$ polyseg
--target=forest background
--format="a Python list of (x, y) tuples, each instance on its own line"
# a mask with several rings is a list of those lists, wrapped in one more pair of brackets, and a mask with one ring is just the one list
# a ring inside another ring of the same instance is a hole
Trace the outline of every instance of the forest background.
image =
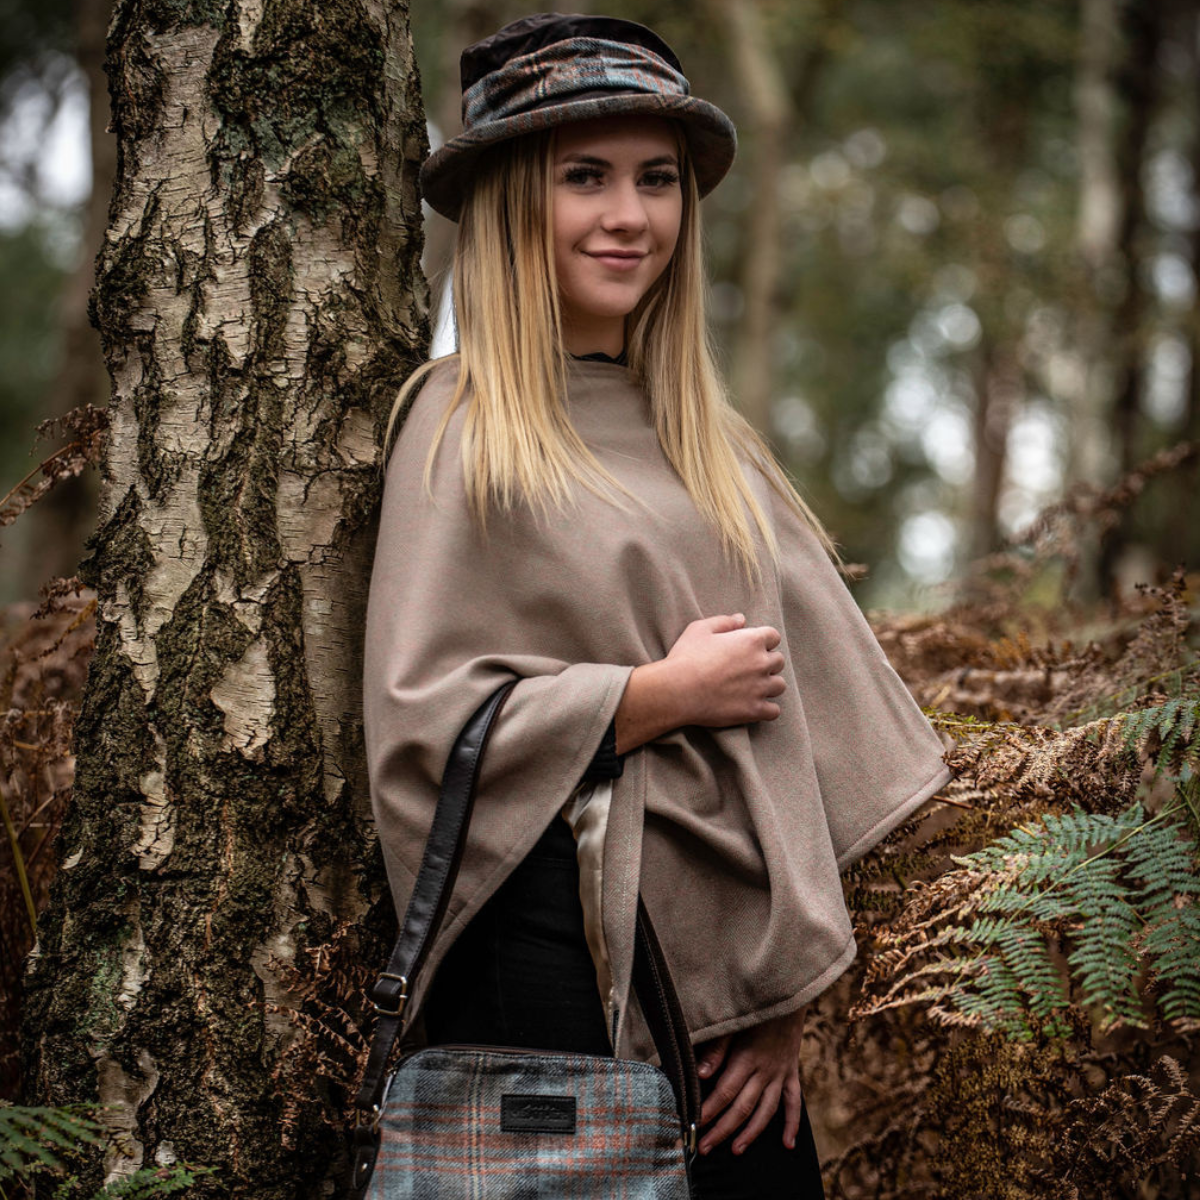
[[(1105, 486), (1138, 461), (1200, 432), (1196, 305), (1198, 118), (1195, 12), (1184, 0), (884, 4), (863, 0), (690, 4), (644, 0), (608, 4), (605, 10), (661, 28), (703, 90), (735, 117), (743, 145), (731, 176), (705, 204), (717, 337), (740, 402), (766, 430), (851, 560), (872, 565), (857, 594), (864, 607), (931, 608), (946, 601), (936, 589), (1080, 481)], [(5, 0), (0, 72), (0, 477), (12, 486), (34, 466), (33, 429), (39, 421), (107, 394), (98, 338), (87, 319), (87, 294), (116, 166), (102, 68), (106, 4)], [(1080, 582), (1096, 593), (1144, 579), (1200, 550), (1199, 523), (1188, 519), (1191, 476), (1182, 472), (1138, 501), (1108, 554), (1104, 583), (1093, 571)], [(457, 50), (523, 8), (482, 0), (413, 5), (414, 42), (433, 144), (458, 128)], [(52, 505), (4, 537), (0, 602), (30, 597), (44, 577), (71, 573), (92, 517), (86, 486)], [(430, 211), (424, 269), (437, 287), (447, 262), (452, 227)]]
[[(739, 403), (768, 435), (860, 577), (852, 586), (892, 659), (945, 736), (960, 774), (928, 820), (906, 829), (846, 880), (862, 944), (874, 949), (813, 1015), (807, 1082), (831, 1196), (1195, 1195), (1200, 948), (1194, 875), (1198, 722), (1194, 585), (1200, 538), (1194, 498), (1200, 447), (1200, 6), (1189, 0), (881, 3), (872, 0), (611, 2), (594, 9), (650, 23), (676, 48), (698, 90), (735, 117), (742, 145), (733, 173), (706, 203), (715, 331)], [(102, 66), (108, 5), (7, 2), (0, 14), (0, 490), (5, 492), (0, 601), (6, 603), (4, 784), (12, 857), (4, 860), (6, 1018), (15, 1030), (30, 930), (19, 918), (48, 904), (72, 774), (68, 741), (92, 641), (94, 600), (63, 585), (43, 597), (41, 622), (28, 621), (47, 580), (73, 577), (96, 516), (98, 420), (68, 421), (57, 467), (38, 468), (56, 443), (34, 440), (39, 422), (108, 402), (109, 382), (87, 303), (118, 166)], [(305, 1068), (352, 1078), (359, 1033), (357, 942), (336, 922), (299, 951), (317, 964), (286, 993), (296, 1039), (278, 1051), (285, 1148), (298, 1130), (333, 1129), (342, 1094), (303, 1094)], [(432, 144), (457, 128), (457, 51), (526, 10), (508, 2), (415, 0), (411, 30)], [(11, 1100), (84, 1100), (38, 1058), (38, 1005), (22, 1055), (7, 1041), (2, 1076)], [(425, 272), (438, 296), (453, 229), (426, 210)], [(182, 1156), (241, 1181), (221, 1144), (195, 1136)], [(107, 1148), (102, 1170), (111, 1180), (150, 1160)], [(283, 1196), (306, 1171), (283, 1153), (272, 1161)], [(106, 1132), (158, 1147), (136, 1114)], [(323, 1020), (332, 996), (344, 1005), (340, 1045)], [(1046, 896), (1055, 871), (1078, 882)], [(56, 485), (27, 505), (43, 478)]]

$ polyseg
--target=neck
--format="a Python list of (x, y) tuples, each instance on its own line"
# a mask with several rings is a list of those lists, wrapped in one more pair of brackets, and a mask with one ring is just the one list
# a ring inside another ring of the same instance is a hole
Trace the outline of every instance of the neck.
[(601, 352), (616, 358), (622, 352), (625, 342), (624, 318), (614, 318), (585, 322), (574, 321), (564, 324), (563, 341), (566, 351), (574, 356)]

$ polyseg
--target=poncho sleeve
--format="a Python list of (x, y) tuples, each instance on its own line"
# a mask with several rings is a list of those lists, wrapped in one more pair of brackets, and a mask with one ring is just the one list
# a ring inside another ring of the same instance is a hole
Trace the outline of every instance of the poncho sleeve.
[[(689, 580), (714, 583), (697, 597), (699, 612), (744, 611), (751, 625), (773, 625), (781, 634), (785, 686), (777, 719), (728, 728), (675, 730), (644, 749), (637, 768), (647, 782), (640, 881), (645, 901), (659, 927), (671, 969), (682, 982), (681, 1000), (689, 1028), (697, 1041), (740, 1030), (791, 1011), (825, 991), (854, 960), (856, 948), (839, 872), (872, 847), (950, 779), (940, 739), (893, 668), (815, 532), (751, 465), (747, 473), (779, 539), (779, 558), (760, 586), (741, 590), (729, 572), (690, 572)], [(654, 1061), (644, 1021), (633, 1005), (619, 1048)]]
[(781, 512), (776, 498), (776, 527), (781, 553), (780, 605), (785, 630), (804, 637), (791, 656), (797, 696), (811, 700), (804, 705), (804, 720), (837, 866), (840, 871), (865, 854), (950, 781), (952, 772), (942, 759), (944, 748), (939, 737), (890, 662), (837, 569), (814, 535), (793, 514)]
[(368, 600), (364, 652), (364, 729), (373, 811), (397, 908), (402, 914), (418, 867), (448, 753), (465, 720), (502, 681), (520, 676), (496, 723), (484, 761), (459, 882), (423, 977), (426, 983), (449, 942), (535, 842), (579, 782), (615, 714), (634, 664), (575, 661), (560, 647), (553, 601), (557, 580), (546, 579), (544, 592), (502, 585), (504, 580), (528, 580), (545, 565), (516, 553), (499, 528), (483, 541), (468, 511), (459, 454), (462, 408), (454, 414), (436, 456), (430, 496), (422, 484), (425, 462), (438, 421), (453, 390), (454, 371), (441, 367), (432, 372), (410, 409), (388, 463)]

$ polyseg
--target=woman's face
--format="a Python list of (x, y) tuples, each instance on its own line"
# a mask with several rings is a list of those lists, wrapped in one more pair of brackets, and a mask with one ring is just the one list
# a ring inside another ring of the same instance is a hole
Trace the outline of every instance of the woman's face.
[(567, 351), (575, 354), (602, 351), (616, 356), (624, 345), (624, 320), (667, 267), (679, 237), (682, 212), (681, 167), (676, 136), (669, 120), (656, 117), (618, 116), (568, 124), (558, 129), (553, 164), (553, 234), (556, 271)]

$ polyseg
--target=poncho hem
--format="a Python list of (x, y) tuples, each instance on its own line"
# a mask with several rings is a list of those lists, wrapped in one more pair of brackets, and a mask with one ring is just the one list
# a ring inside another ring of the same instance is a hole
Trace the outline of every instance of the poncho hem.
[(862, 835), (836, 860), (837, 870), (842, 871), (881, 841), (932, 796), (954, 777), (947, 764), (942, 763), (934, 775), (903, 802), (893, 809)]
[[(848, 969), (857, 956), (857, 944), (852, 933), (838, 956), (821, 974), (798, 991), (786, 998), (698, 1029), (689, 1029), (689, 1038), (695, 1046), (723, 1035), (739, 1032), (801, 1008), (823, 992)], [(649, 1061), (654, 1065), (661, 1065), (659, 1055), (655, 1051)]]

